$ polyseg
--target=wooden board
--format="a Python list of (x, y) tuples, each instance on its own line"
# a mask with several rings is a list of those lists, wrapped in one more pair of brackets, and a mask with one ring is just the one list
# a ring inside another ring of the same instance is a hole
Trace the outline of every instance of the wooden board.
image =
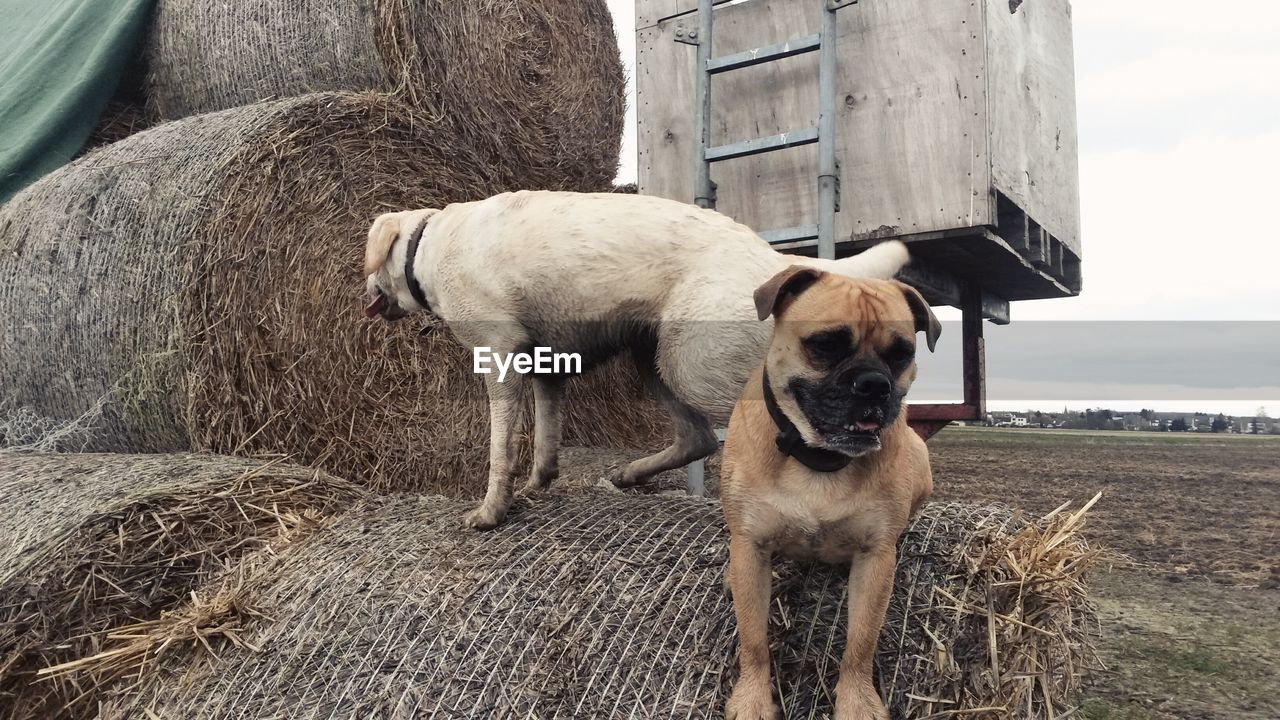
[[(662, 20), (696, 10), (697, 6), (697, 0), (635, 0), (636, 29), (643, 29), (657, 24)], [(712, 0), (714, 4), (722, 4), (733, 0)]]
[[(935, 3), (928, 0), (897, 0), (893, 2), (865, 2), (842, 9), (838, 15), (837, 146), (842, 189), (836, 231), (838, 241), (936, 231), (994, 223), (988, 143), (981, 1)], [(693, 28), (695, 16), (687, 12), (638, 31), (637, 97), (640, 192), (691, 201), (694, 172), (694, 46), (674, 41), (677, 27)], [(713, 79), (712, 144), (723, 144), (817, 125), (817, 56), (811, 54), (729, 73)], [(817, 222), (816, 145), (716, 164), (711, 173), (718, 186), (716, 208), (760, 231)], [(821, 2), (754, 0), (716, 10), (714, 56), (725, 55), (813, 33), (819, 28)], [(696, 5), (690, 0), (661, 3), (640, 1), (636, 10), (647, 19)]]
[(1071, 251), (1080, 255), (1077, 125), (1070, 3), (1066, 0), (1029, 0), (1016, 5), (1008, 0), (985, 0), (988, 43), (987, 61), (990, 120), (992, 176), (995, 186)]

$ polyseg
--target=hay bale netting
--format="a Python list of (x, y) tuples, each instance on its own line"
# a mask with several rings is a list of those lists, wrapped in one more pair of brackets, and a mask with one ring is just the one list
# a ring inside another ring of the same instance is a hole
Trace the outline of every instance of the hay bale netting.
[[(690, 498), (587, 495), (548, 498), (518, 506), (510, 523), (483, 536), (458, 530), (461, 503), (435, 498), (381, 500), (293, 546), (239, 590), (241, 605), (270, 620), (221, 615), (216, 622), (236, 628), (235, 637), (213, 643), (213, 654), (189, 644), (181, 661), (165, 627), (138, 632), (128, 644), (135, 664), (147, 663), (140, 684), (111, 692), (107, 706), (120, 715), (254, 717), (719, 717), (736, 668), (734, 614), (721, 585), (727, 539), (715, 504)], [(929, 505), (901, 540), (895, 597), (881, 638), (877, 669), (880, 685), (895, 717), (912, 720), (951, 710), (964, 717), (1041, 718), (1063, 712), (1071, 701), (1086, 648), (1083, 631), (1089, 614), (1080, 577), (1092, 554), (1073, 530), (1078, 517), (1026, 524), (1001, 506)], [(829, 711), (844, 638), (846, 570), (779, 564), (772, 630), (775, 663), (786, 717), (820, 717)], [(190, 635), (190, 613), (176, 613), (171, 621)]]
[(90, 701), (79, 678), (36, 679), (38, 669), (100, 652), (111, 628), (159, 618), (161, 612), (179, 604), (211, 575), (223, 571), (250, 553), (279, 545), (317, 527), (331, 514), (346, 509), (367, 495), (361, 488), (312, 469), (221, 456), (53, 454), (0, 452), (0, 718), (72, 717)]
[[(320, 94), (214, 113), (165, 124), (100, 149), (33, 184), (0, 208), (0, 373), (0, 413), (21, 411), (64, 424), (100, 415), (86, 450), (156, 452), (196, 449), (233, 454), (277, 452), (378, 488), (423, 488), (472, 494), (483, 490), (489, 417), (482, 382), (472, 373), (470, 356), (445, 330), (418, 335), (426, 316), (392, 325), (365, 321), (361, 313), (363, 241), (372, 217), (390, 209), (439, 206), (520, 187), (526, 181), (519, 167), (486, 164), (444, 129), (379, 94)], [(651, 445), (662, 422), (633, 409), (643, 390), (633, 375), (614, 373), (573, 389), (567, 438), (591, 442), (603, 435), (621, 445)], [(581, 417), (573, 406), (591, 407), (592, 418)]]
[(575, 189), (603, 190), (613, 180), (619, 153), (625, 101), (625, 78), (606, 0), (323, 0), (301, 3), (284, 0), (240, 0), (230, 3), (210, 3), (203, 0), (160, 0), (149, 39), (147, 99), (153, 117), (171, 119), (312, 92), (338, 90), (379, 90), (392, 92), (418, 109), (447, 121), (456, 141), (475, 150), (488, 162), (518, 160), (532, 185), (572, 178)]

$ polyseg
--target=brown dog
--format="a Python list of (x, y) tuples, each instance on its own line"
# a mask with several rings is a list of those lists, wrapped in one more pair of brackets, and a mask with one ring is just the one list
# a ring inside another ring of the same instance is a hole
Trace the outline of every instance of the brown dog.
[(721, 498), (731, 536), (728, 579), (739, 627), (741, 674), (725, 709), (728, 720), (771, 718), (779, 712), (772, 699), (767, 624), (770, 600), (772, 555), (850, 565), (848, 602), (848, 632), (836, 694), (835, 719), (885, 720), (889, 717), (872, 681), (872, 664), (877, 638), (892, 591), (897, 537), (933, 490), (928, 453), (923, 441), (908, 427), (901, 402), (915, 377), (915, 334), (924, 330), (931, 351), (941, 328), (918, 291), (896, 281), (848, 279), (797, 265), (777, 274), (754, 293), (759, 319), (775, 316), (774, 332), (764, 364), (754, 372), (732, 414), (725, 443)]

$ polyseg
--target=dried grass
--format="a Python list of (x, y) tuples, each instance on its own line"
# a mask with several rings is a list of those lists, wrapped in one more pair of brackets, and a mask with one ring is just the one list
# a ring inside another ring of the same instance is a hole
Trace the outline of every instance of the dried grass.
[(0, 556), (0, 718), (81, 717), (93, 704), (93, 689), (117, 676), (64, 672), (38, 677), (39, 669), (93, 655), (118, 641), (118, 626), (159, 621), (163, 611), (179, 606), (211, 576), (228, 570), (249, 554), (277, 547), (319, 526), (328, 515), (346, 509), (366, 495), (360, 488), (314, 470), (250, 460), (198, 455), (117, 455), (0, 453)]
[(210, 3), (199, 0), (160, 0), (148, 44), (147, 103), (153, 117), (165, 120), (314, 92), (376, 90), (391, 93), (424, 115), (448, 124), (452, 144), (468, 147), (486, 163), (521, 166), (530, 187), (542, 187), (548, 178), (601, 190), (612, 182), (617, 166), (625, 100), (625, 79), (610, 14), (605, 0), (314, 0), (303, 4), (281, 0), (239, 0), (233, 3)]
[[(174, 615), (173, 629), (146, 628), (148, 648), (174, 633), (186, 639), (184, 661), (175, 654), (134, 681), (105, 693), (105, 716), (208, 716), (253, 718), (321, 714), (348, 717), (719, 717), (736, 666), (733, 610), (721, 587), (726, 539), (718, 509), (710, 502), (675, 497), (622, 497), (594, 493), (522, 501), (508, 525), (483, 536), (459, 530), (461, 504), (435, 497), (382, 499), (347, 515), (237, 586), (237, 598), (257, 615), (236, 614), (230, 638), (193, 631), (186, 616)], [(1085, 629), (1092, 613), (1084, 597), (1083, 574), (1095, 554), (1079, 536), (1080, 513), (1027, 522), (1002, 507), (937, 503), (915, 520), (901, 541), (896, 590), (876, 659), (879, 683), (895, 718), (1064, 718), (1078, 688), (1080, 665), (1090, 657)], [(828, 712), (843, 641), (845, 572), (835, 568), (783, 564), (778, 567), (772, 616), (775, 669), (786, 718), (819, 717)], [(110, 646), (95, 662), (111, 665)], [(221, 615), (205, 627), (224, 626)]]
[[(380, 489), (425, 489), (471, 496), (483, 491), (489, 419), (482, 384), (471, 371), (469, 353), (439, 328), (421, 335), (425, 318), (390, 325), (364, 321), (359, 309), (364, 285), (359, 268), (367, 224), (378, 213), (396, 208), (440, 206), (530, 184), (520, 156), (505, 164), (493, 162), (451, 136), (447, 125), (425, 118), (385, 95), (334, 93), (290, 99), (170, 122), (100, 149), (35, 183), (0, 209), (0, 332), (9, 344), (0, 353), (0, 375), (12, 379), (0, 392), (0, 406), (25, 409), (61, 424), (83, 416), (106, 397), (88, 450), (161, 452), (195, 449), (232, 454), (280, 454)], [(657, 443), (665, 422), (653, 407), (637, 403), (645, 394), (634, 372), (623, 366), (572, 387), (566, 436), (571, 441), (645, 447)], [(582, 189), (579, 179), (567, 175), (543, 187)], [(581, 417), (574, 407), (593, 409), (592, 418)]]
[(120, 100), (112, 100), (103, 111), (97, 123), (79, 154), (84, 154), (93, 149), (119, 141), (151, 126), (153, 123), (146, 118), (144, 109), (135, 102)]
[[(1090, 640), (1097, 624), (1086, 591), (1085, 575), (1101, 556), (1080, 534), (1086, 513), (1101, 496), (1096, 496), (1079, 509), (1068, 513), (1065, 505), (1043, 518), (1029, 521), (998, 506), (974, 506), (955, 502), (932, 507), (917, 519), (901, 541), (890, 617), (899, 618), (900, 633), (883, 632), (877, 654), (881, 689), (902, 718), (1052, 719), (1066, 716), (1077, 698), (1083, 673), (1095, 662)], [(936, 537), (949, 539), (939, 549)]]

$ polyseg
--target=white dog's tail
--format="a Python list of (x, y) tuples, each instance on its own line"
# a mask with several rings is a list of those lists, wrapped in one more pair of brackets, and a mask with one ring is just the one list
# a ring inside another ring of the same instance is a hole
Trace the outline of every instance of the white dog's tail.
[(854, 278), (892, 279), (910, 260), (910, 256), (905, 245), (898, 240), (890, 240), (876, 245), (855, 256), (836, 260), (829, 260), (814, 258), (797, 259), (805, 264), (818, 269)]

